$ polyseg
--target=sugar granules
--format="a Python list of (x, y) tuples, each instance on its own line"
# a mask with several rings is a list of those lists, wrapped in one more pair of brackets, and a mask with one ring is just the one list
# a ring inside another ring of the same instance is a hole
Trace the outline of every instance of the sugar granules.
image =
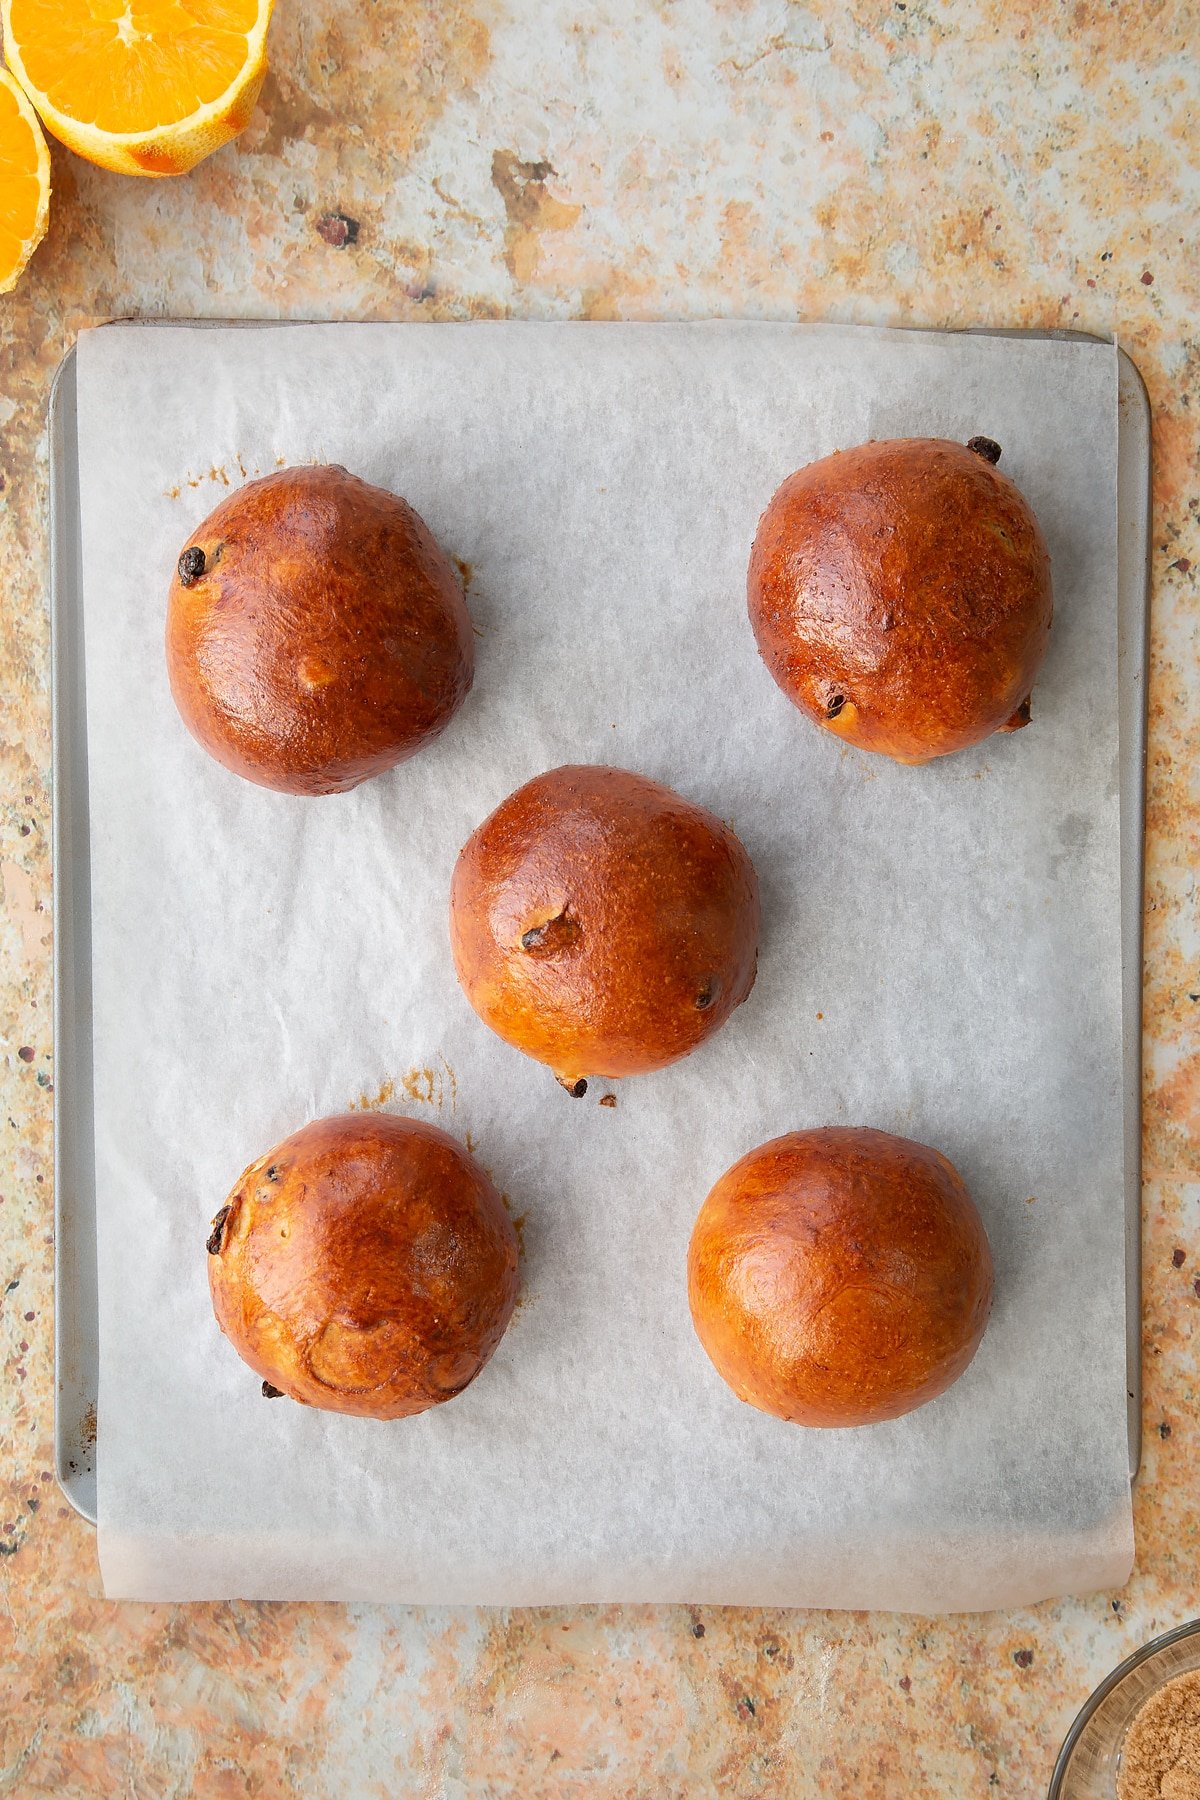
[(1149, 1698), (1133, 1718), (1122, 1748), (1117, 1786), (1118, 1800), (1200, 1800), (1200, 1669), (1176, 1677)]

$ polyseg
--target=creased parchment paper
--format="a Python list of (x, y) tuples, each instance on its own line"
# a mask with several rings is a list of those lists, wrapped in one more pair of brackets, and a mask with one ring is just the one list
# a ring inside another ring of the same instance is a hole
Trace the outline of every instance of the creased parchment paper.
[[(101, 1559), (110, 1597), (338, 1598), (455, 1603), (686, 1601), (942, 1610), (999, 1606), (1122, 1582), (1132, 1557), (1126, 1430), (1121, 1150), (1115, 525), (1116, 363), (1108, 347), (836, 328), (485, 324), (221, 329), (111, 327), (81, 337), (78, 368), (91, 819), (101, 1360), (98, 1448)], [(1041, 520), (1053, 554), (1057, 618), (1030, 729), (917, 771), (844, 748), (789, 706), (760, 663), (744, 613), (745, 563), (761, 507), (794, 466), (874, 435), (993, 436)], [(161, 644), (168, 577), (187, 534), (243, 476), (306, 459), (335, 461), (408, 497), (468, 572), (479, 659), (473, 695), (440, 741), (412, 762), (340, 799), (278, 797), (229, 776), (191, 742), (169, 698)], [(680, 1066), (574, 1099), (481, 1026), (455, 984), (445, 906), (454, 857), (470, 830), (516, 784), (566, 760), (612, 762), (662, 779), (731, 821), (760, 869), (766, 918), (756, 990), (717, 1038)], [(306, 1119), (379, 1102), (468, 1136), (523, 1223), (523, 1302), (490, 1367), (460, 1399), (412, 1421), (380, 1425), (267, 1401), (211, 1319), (204, 1243), (210, 1219), (246, 1162)], [(741, 1405), (709, 1366), (689, 1325), (683, 1265), (691, 1222), (710, 1185), (736, 1156), (782, 1130), (830, 1122), (873, 1124), (937, 1145), (960, 1167), (982, 1210), (997, 1260), (996, 1311), (974, 1366), (946, 1396), (895, 1424), (825, 1433), (792, 1427)]]

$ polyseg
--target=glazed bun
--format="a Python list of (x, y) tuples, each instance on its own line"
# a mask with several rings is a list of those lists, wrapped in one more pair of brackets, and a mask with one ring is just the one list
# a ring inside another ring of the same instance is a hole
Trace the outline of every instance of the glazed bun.
[(759, 925), (758, 883), (752, 863), (735, 834), (717, 818), (652, 779), (609, 767), (568, 766), (540, 775), (510, 795), (474, 833), (460, 854), (452, 881), (450, 915), (452, 949), (460, 983), (480, 1018), (503, 1039), (551, 1068), (570, 1092), (583, 1092), (585, 1075), (619, 1077), (657, 1069), (685, 1056), (720, 1028), (754, 983)]
[(430, 1125), (398, 1116), (353, 1114), (310, 1123), (248, 1167), (216, 1217), (207, 1246), (210, 1289), (216, 1320), (244, 1361), (264, 1380), (264, 1391), (327, 1410), (386, 1420), (416, 1414), (456, 1396), (481, 1372), (503, 1334), (517, 1301), (518, 1257), (515, 1229), (494, 1186), (472, 1157), (449, 1135)]
[(223, 501), (189, 540), (179, 558), (169, 594), (166, 642), (168, 675), (177, 707), (190, 732), (223, 766), (259, 785), (294, 794), (315, 795), (344, 791), (413, 755), (445, 726), (471, 688), (474, 657), (473, 634), (458, 576), (419, 516), (401, 499), (334, 466), (287, 468), (247, 484)]
[(1034, 514), (1012, 481), (994, 465), (1001, 452), (993, 441), (978, 437), (969, 446), (933, 439), (877, 440), (800, 468), (781, 485), (760, 521), (749, 568), (748, 609), (761, 654), (776, 682), (798, 708), (848, 743), (910, 763), (923, 763), (1029, 722), (1031, 688), (1048, 643), (1053, 608), (1049, 555)]
[(688, 1255), (688, 1294), (695, 1329), (715, 1368), (739, 1397), (764, 1412), (807, 1426), (854, 1426), (896, 1418), (944, 1392), (967, 1368), (985, 1331), (993, 1290), (992, 1259), (982, 1221), (957, 1171), (939, 1152), (906, 1139), (869, 1129), (831, 1128), (790, 1133), (754, 1149), (727, 1172), (708, 1195), (695, 1223)]

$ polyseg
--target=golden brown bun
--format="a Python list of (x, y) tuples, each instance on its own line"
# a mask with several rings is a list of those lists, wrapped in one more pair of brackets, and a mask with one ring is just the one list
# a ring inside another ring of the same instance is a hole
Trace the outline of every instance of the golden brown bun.
[(789, 1133), (750, 1151), (719, 1180), (704, 1203), (693, 1230), (688, 1257), (689, 1304), (697, 1333), (714, 1366), (739, 1397), (763, 1411), (808, 1426), (854, 1426), (898, 1417), (945, 1391), (968, 1366), (984, 1333), (994, 1288), (991, 1255), (982, 1221), (956, 1170), (939, 1152), (905, 1139), (869, 1129), (830, 1128)]
[(510, 795), (474, 833), (460, 854), (452, 882), (450, 916), (452, 949), (460, 983), (480, 1017), (502, 1038), (549, 1067), (573, 1091), (586, 1075), (618, 1077), (657, 1069), (688, 1054), (723, 1024), (754, 984), (759, 923), (758, 883), (752, 863), (737, 837), (717, 818), (653, 780), (609, 767), (565, 766), (539, 776)]
[(169, 596), (166, 642), (169, 682), (182, 719), (197, 739), (222, 765), (251, 781), (283, 792), (311, 795), (344, 791), (410, 757), (443, 728), (469, 691), (473, 675), (473, 632), (456, 574), (421, 519), (403, 500), (334, 466), (289, 468), (247, 484), (223, 501), (189, 540), (177, 564)]
[(310, 1123), (248, 1167), (213, 1223), (207, 1264), (217, 1323), (246, 1362), (274, 1389), (313, 1407), (385, 1420), (415, 1414), (456, 1396), (480, 1373), (504, 1333), (517, 1299), (516, 1231), (494, 1186), (470, 1155), (451, 1136), (428, 1124), (387, 1115), (347, 1115)]
[(780, 688), (805, 714), (851, 744), (909, 763), (923, 763), (1029, 722), (1029, 694), (1047, 645), (1052, 615), (1050, 560), (1037, 520), (1015, 485), (988, 460), (1000, 450), (988, 439), (971, 440), (980, 450), (934, 438), (874, 442), (824, 458), (797, 471), (778, 490), (760, 521), (748, 570), (748, 609), (761, 654)]

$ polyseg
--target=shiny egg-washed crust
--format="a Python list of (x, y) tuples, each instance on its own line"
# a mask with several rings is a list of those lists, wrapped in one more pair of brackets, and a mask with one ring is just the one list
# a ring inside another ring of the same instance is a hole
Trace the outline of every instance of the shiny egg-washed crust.
[(1035, 516), (1013, 482), (976, 451), (948, 440), (910, 439), (868, 443), (809, 464), (785, 480), (761, 517), (747, 576), (749, 613), (761, 654), (780, 688), (809, 717), (849, 743), (909, 763), (922, 763), (1028, 723), (1030, 691), (1047, 646), (1052, 616), (1050, 558)]
[[(413, 755), (445, 726), (470, 689), (474, 664), (474, 637), (458, 577), (422, 520), (405, 501), (334, 466), (288, 468), (248, 483), (223, 501), (187, 542), (171, 583), (165, 646), (171, 689), (185, 724), (222, 765), (251, 781), (288, 793), (315, 795), (343, 791)], [(184, 581), (188, 553), (203, 555), (202, 572)]]
[(660, 1068), (690, 1053), (723, 1024), (754, 984), (759, 926), (758, 882), (751, 860), (733, 832), (713, 815), (651, 779), (604, 766), (565, 766), (540, 775), (513, 793), (478, 827), (460, 854), (451, 885), (450, 938), (459, 981), (479, 1016), (499, 1036), (552, 1069), (569, 1088), (588, 1075), (619, 1077)]
[(909, 1140), (870, 1129), (828, 1128), (790, 1133), (754, 1149), (724, 1174), (704, 1202), (692, 1233), (688, 1258), (689, 1303), (697, 1335), (718, 1372), (741, 1399), (784, 1420), (820, 1427), (854, 1426), (895, 1418), (939, 1395), (965, 1371), (982, 1339), (992, 1299), (993, 1265), (983, 1223), (957, 1171), (941, 1153)]
[(417, 1414), (460, 1393), (486, 1365), (512, 1316), (519, 1284), (516, 1232), (498, 1192), (478, 1164), (453, 1138), (429, 1124), (387, 1115), (347, 1115), (318, 1120), (295, 1133), (247, 1168), (213, 1223), (207, 1262), (216, 1321), (243, 1359), (272, 1387), (302, 1404), (384, 1420)]

